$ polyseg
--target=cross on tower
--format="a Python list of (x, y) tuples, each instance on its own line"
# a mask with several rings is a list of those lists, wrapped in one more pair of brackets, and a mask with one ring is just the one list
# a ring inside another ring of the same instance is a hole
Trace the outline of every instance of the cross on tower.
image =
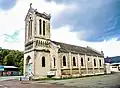
[(32, 7), (32, 3), (30, 3), (30, 9)]

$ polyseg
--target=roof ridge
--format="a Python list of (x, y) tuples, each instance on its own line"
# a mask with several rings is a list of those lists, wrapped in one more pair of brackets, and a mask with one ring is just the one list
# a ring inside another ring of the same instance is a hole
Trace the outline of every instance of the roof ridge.
[(85, 47), (73, 44), (64, 43), (62, 42), (54, 41), (50, 40), (53, 42), (64, 44), (73, 46), (78, 47), (85, 48), (88, 49)]
[(100, 54), (102, 53), (89, 46), (87, 46), (87, 48), (92, 50)]

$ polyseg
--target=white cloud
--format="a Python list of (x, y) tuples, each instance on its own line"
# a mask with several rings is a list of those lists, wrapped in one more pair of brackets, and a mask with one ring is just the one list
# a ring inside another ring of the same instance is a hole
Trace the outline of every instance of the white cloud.
[[(26, 15), (29, 8), (29, 5), (32, 1), (33, 5), (33, 8), (37, 8), (39, 12), (44, 12), (44, 11), (52, 14), (52, 18), (53, 18), (58, 15), (61, 11), (66, 9), (68, 11), (69, 9), (73, 9), (75, 6), (68, 5), (70, 6), (62, 5), (55, 5), (57, 4), (53, 2), (49, 3), (44, 2), (44, 0), (19, 0), (16, 6), (12, 9), (6, 12), (2, 11), (0, 11), (0, 20), (1, 18), (0, 25), (0, 35), (4, 34), (4, 33), (8, 34), (12, 34), (17, 30), (21, 30), (20, 33), (19, 37), (19, 41), (14, 43), (7, 42), (3, 41), (5, 40), (5, 36), (0, 36), (0, 47), (11, 49), (25, 50), (24, 49), (24, 21), (25, 15)], [(70, 31), (70, 27), (68, 24), (66, 27), (66, 25), (62, 27), (57, 29), (52, 29), (51, 32), (51, 39), (62, 42), (72, 44), (83, 46), (90, 46), (99, 51), (103, 50), (105, 54), (105, 56), (113, 56), (120, 55), (119, 53), (120, 47), (120, 42), (115, 40), (115, 39), (107, 41), (102, 42), (98, 42), (94, 43), (90, 42), (80, 41), (77, 37), (79, 33), (79, 37), (84, 36), (86, 36), (81, 33), (73, 32)]]
[[(106, 41), (106, 40), (102, 42), (88, 42), (79, 40), (77, 36), (78, 33), (76, 32), (72, 32), (70, 31), (70, 27), (68, 26), (63, 26), (65, 27), (60, 27), (62, 28), (52, 30), (51, 39), (53, 39), (53, 40), (65, 43), (76, 45), (85, 47), (89, 46), (94, 49), (100, 52), (101, 51), (103, 51), (105, 55), (105, 57), (108, 56), (112, 56), (110, 57), (115, 56), (119, 56), (120, 55), (119, 50), (120, 52), (120, 41), (115, 41), (118, 39), (114, 38), (108, 41)], [(83, 36), (82, 34), (81, 38)], [(80, 35), (79, 36), (80, 38)]]
[[(53, 17), (57, 15), (58, 13), (68, 7), (64, 5), (57, 5), (53, 2), (51, 3), (47, 3), (43, 0), (19, 0), (15, 6), (13, 6), (15, 7), (7, 11), (0, 10), (0, 20), (1, 18), (0, 25), (0, 35), (3, 35), (1, 36), (0, 37), (0, 47), (11, 49), (15, 49), (24, 50), (24, 27), (25, 29), (24, 24), (25, 23), (24, 20), (26, 15), (29, 8), (29, 4), (32, 3), (33, 3), (33, 8), (37, 8), (38, 10), (38, 11), (42, 12), (46, 11), (45, 12), (52, 14)], [(6, 39), (4, 35), (2, 34), (9, 34), (9, 35), (13, 34), (16, 30), (20, 30), (19, 40), (20, 41), (12, 43), (8, 42), (5, 42), (5, 38)]]
[(5, 35), (1, 36), (0, 37), (0, 47), (7, 49), (13, 49), (23, 51), (24, 49), (24, 30), (22, 30), (21, 32), (20, 30), (20, 35), (18, 37), (19, 40), (16, 42), (5, 42), (6, 38), (6, 36)]

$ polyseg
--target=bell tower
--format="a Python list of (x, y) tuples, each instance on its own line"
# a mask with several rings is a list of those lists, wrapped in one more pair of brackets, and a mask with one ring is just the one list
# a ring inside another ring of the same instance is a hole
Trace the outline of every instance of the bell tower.
[[(51, 15), (44, 12), (42, 13), (40, 13), (36, 10), (38, 9), (33, 9), (32, 7), (32, 3), (30, 3), (30, 7), (26, 16), (25, 21), (25, 51), (28, 50), (32, 49), (32, 48), (36, 49), (35, 48), (39, 49), (44, 48), (42, 49), (47, 48), (49, 47), (50, 39), (50, 23)], [(32, 42), (33, 46), (29, 46), (29, 44), (31, 44)]]
[(50, 63), (50, 23), (51, 15), (44, 12), (42, 13), (38, 12), (37, 9), (33, 9), (32, 7), (32, 3), (31, 2), (30, 7), (25, 18), (25, 42), (24, 46), (25, 44), (24, 57), (24, 75), (29, 75), (27, 74), (31, 75), (31, 74), (35, 76), (36, 75), (42, 75), (49, 71), (50, 67), (48, 63), (49, 61)]

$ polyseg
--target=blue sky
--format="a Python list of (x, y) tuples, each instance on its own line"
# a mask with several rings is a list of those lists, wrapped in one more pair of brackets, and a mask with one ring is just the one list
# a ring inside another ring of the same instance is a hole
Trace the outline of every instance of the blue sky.
[(0, 0), (0, 8), (3, 10), (8, 10), (12, 8), (16, 5), (17, 0)]
[[(24, 23), (24, 19), (28, 9), (29, 9), (29, 5), (32, 1), (33, 7), (39, 9), (37, 10), (41, 12), (44, 11), (51, 14), (52, 15), (51, 22), (51, 27), (52, 39), (58, 41), (77, 45), (84, 46), (90, 46), (98, 50), (102, 50), (104, 51), (106, 55), (110, 55), (114, 56), (119, 55), (118, 51), (120, 50), (120, 44), (119, 46), (120, 40), (120, 13), (119, 9), (120, 5), (120, 0), (69, 0), (69, 3), (68, 0), (0, 0), (0, 19), (2, 20), (0, 23), (0, 46), (5, 47), (3, 48), (17, 49), (24, 50), (24, 28), (25, 30)], [(8, 47), (9, 44), (12, 47)], [(117, 52), (113, 52), (113, 50), (115, 51)]]

